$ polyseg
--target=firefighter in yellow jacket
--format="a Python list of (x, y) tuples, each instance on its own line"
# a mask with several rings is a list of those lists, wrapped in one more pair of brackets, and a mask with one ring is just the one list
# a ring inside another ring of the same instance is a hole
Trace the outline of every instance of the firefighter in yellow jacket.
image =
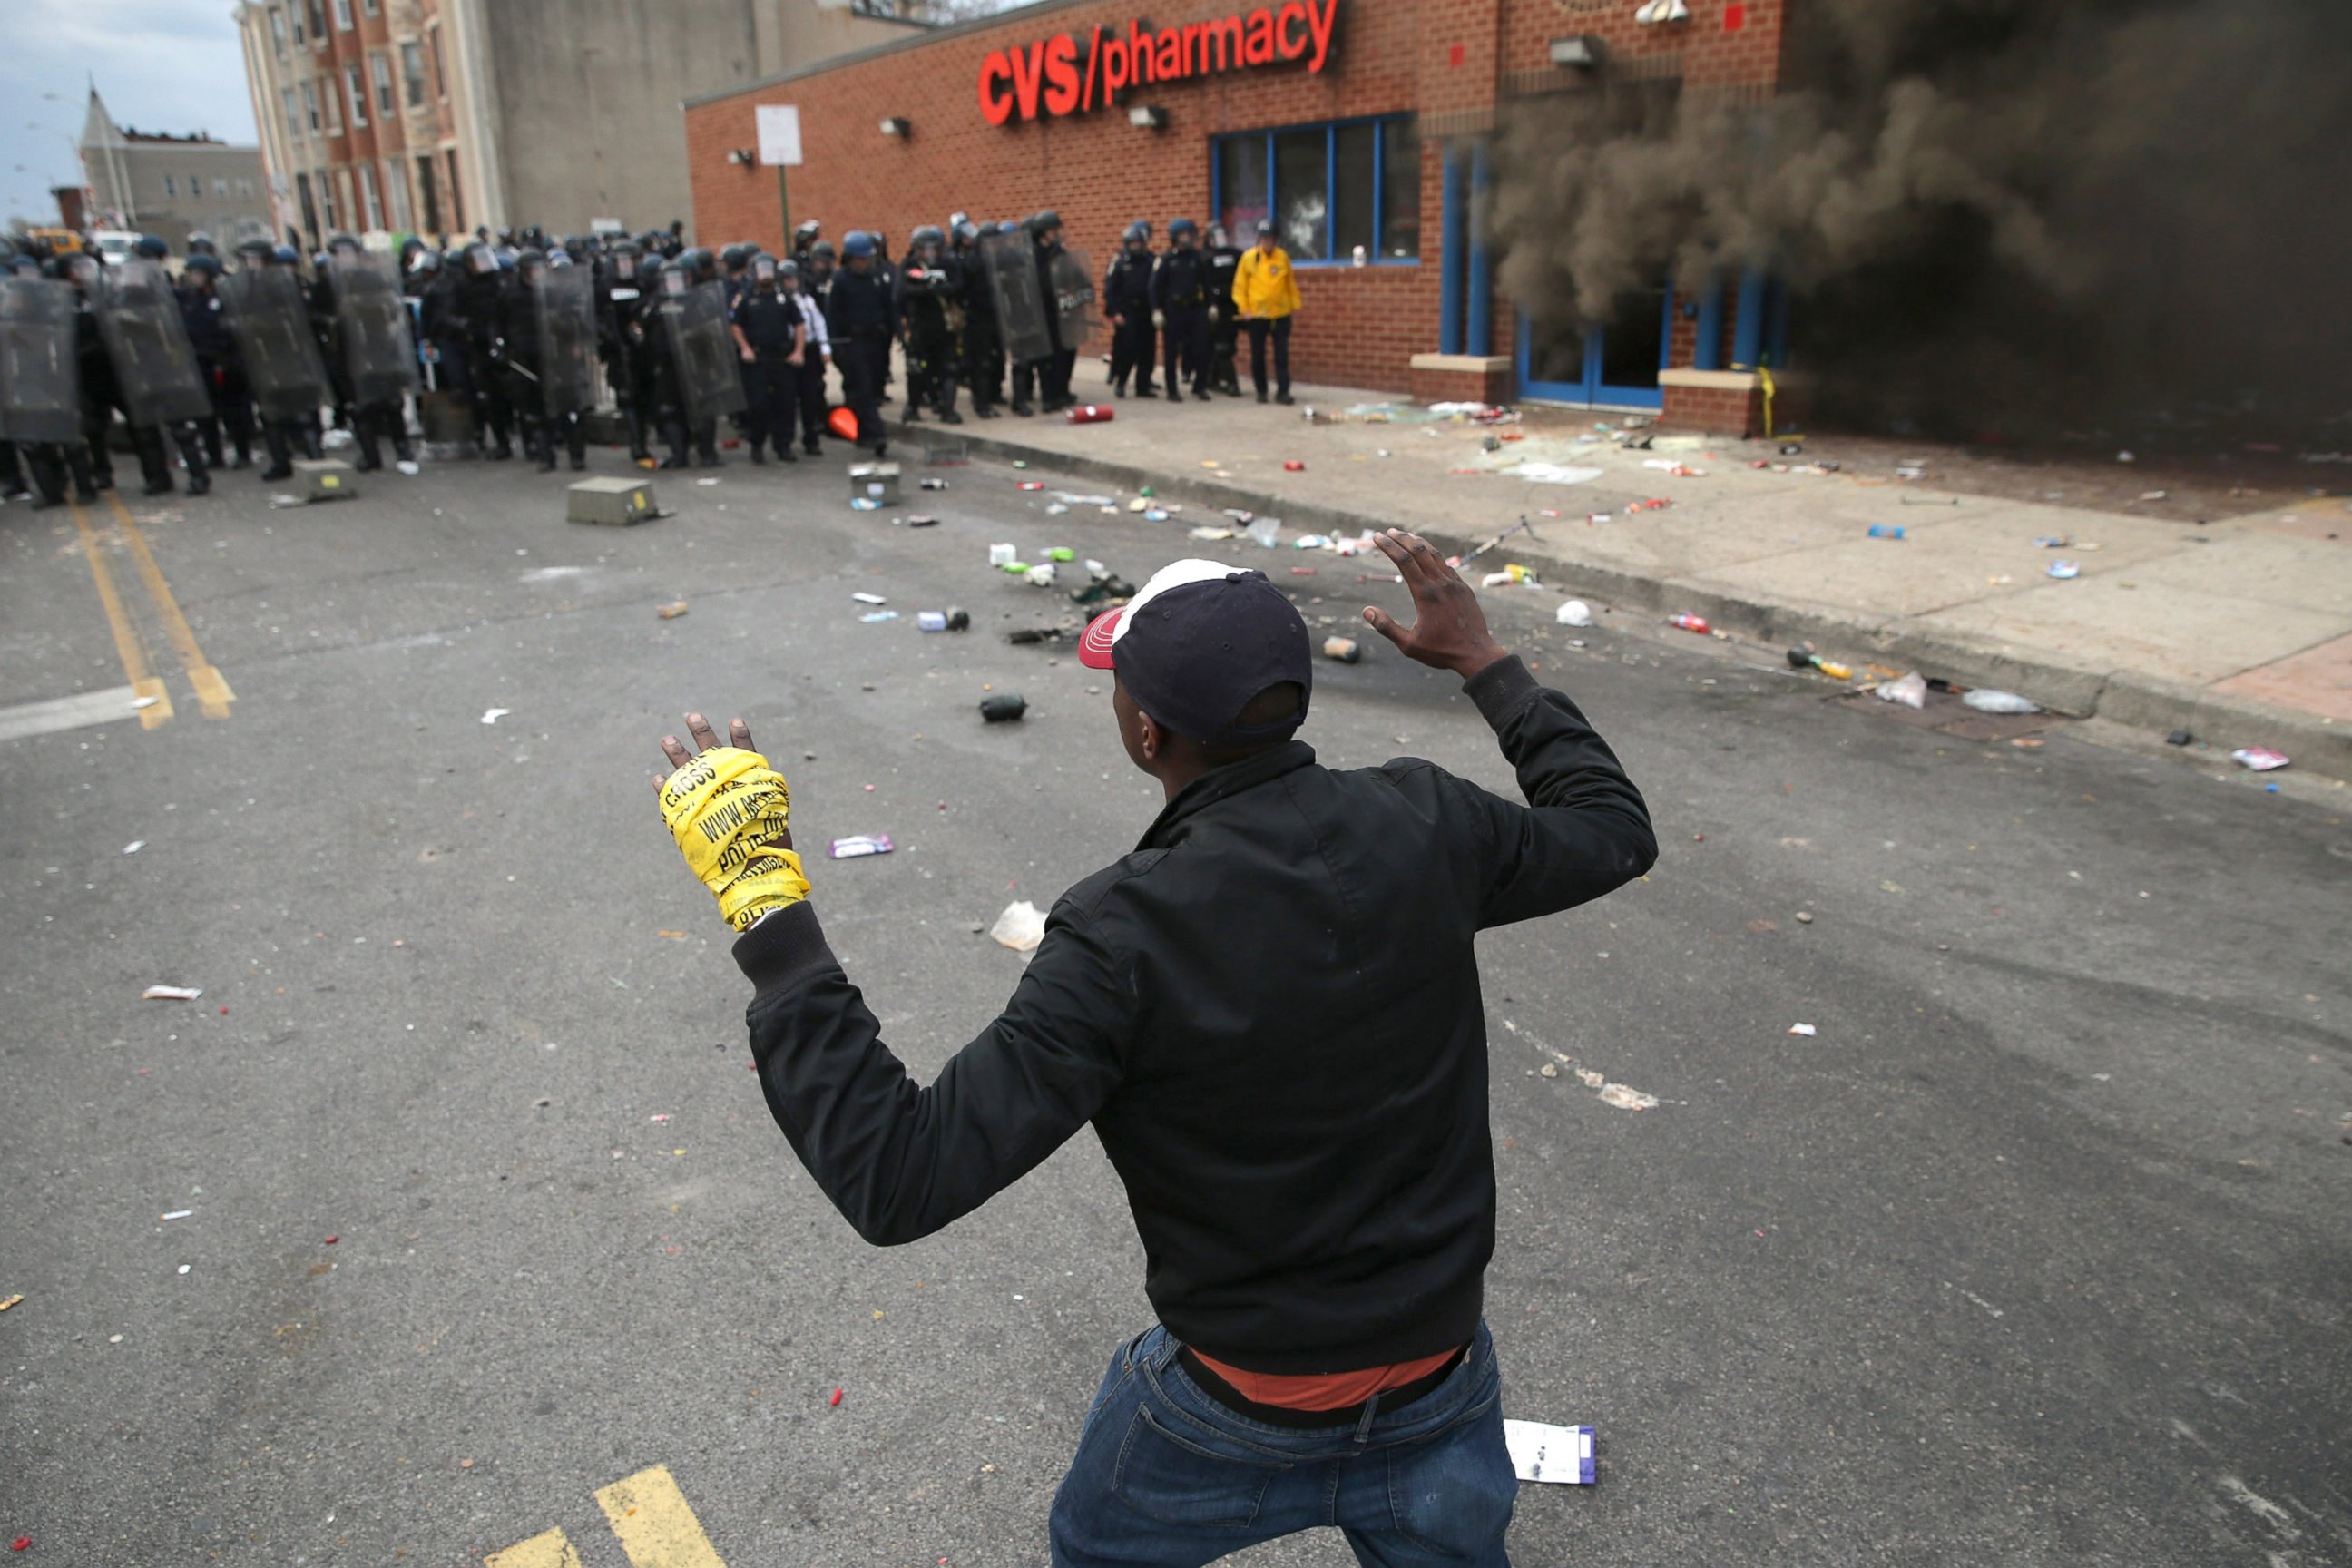
[(1236, 315), (1250, 334), (1253, 374), (1258, 403), (1268, 401), (1266, 360), (1269, 336), (1273, 344), (1276, 404), (1290, 405), (1289, 339), (1294, 317), (1301, 302), (1290, 258), (1276, 242), (1272, 222), (1262, 219), (1256, 224), (1256, 245), (1242, 255), (1235, 272), (1233, 293)]

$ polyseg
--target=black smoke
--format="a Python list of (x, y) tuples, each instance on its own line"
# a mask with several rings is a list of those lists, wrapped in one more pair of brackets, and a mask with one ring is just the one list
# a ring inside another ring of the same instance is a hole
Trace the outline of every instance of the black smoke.
[(1780, 91), (1769, 103), (1741, 104), (1601, 73), (1589, 88), (1514, 103), (1501, 129), (1491, 222), (1501, 246), (1503, 287), (1538, 317), (1605, 321), (1619, 293), (1672, 275), (1683, 289), (1752, 263), (1770, 268), (1791, 290), (1795, 365), (1825, 422), (1960, 436), (2179, 426), (2285, 435), (2342, 426), (2352, 396), (2352, 0), (1790, 0)]

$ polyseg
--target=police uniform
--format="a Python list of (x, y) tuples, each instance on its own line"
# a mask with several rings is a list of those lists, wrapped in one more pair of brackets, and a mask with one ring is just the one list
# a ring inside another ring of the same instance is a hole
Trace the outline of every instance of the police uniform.
[(1150, 281), (1152, 306), (1165, 322), (1168, 398), (1181, 402), (1184, 391), (1178, 374), (1180, 364), (1197, 398), (1207, 400), (1209, 374), (1209, 310), (1214, 274), (1210, 258), (1194, 245), (1178, 238), (1198, 233), (1190, 219), (1177, 219), (1168, 226), (1172, 245), (1159, 259)]
[[(198, 367), (215, 413), (200, 427), (211, 468), (222, 467), (224, 426), (238, 469), (250, 467), (254, 426), (254, 405), (241, 355), (222, 312), (222, 302), (215, 289), (197, 282), (207, 269), (192, 257), (178, 292), (179, 306)], [(218, 278), (217, 261), (209, 268), (209, 277)]]
[[(1103, 292), (1104, 309), (1113, 321), (1110, 379), (1116, 395), (1125, 397), (1131, 371), (1139, 396), (1155, 393), (1154, 257), (1142, 224), (1132, 225), (1122, 238), (1122, 249), (1107, 268)], [(1172, 340), (1168, 379), (1172, 389), (1176, 380)]]
[(1233, 287), (1242, 252), (1231, 243), (1221, 225), (1211, 228), (1212, 244), (1206, 249), (1211, 269), (1211, 291), (1208, 310), (1210, 325), (1210, 384), (1213, 391), (1237, 397), (1241, 395), (1236, 360), (1241, 326), (1233, 304)]
[(793, 443), (802, 366), (793, 356), (804, 352), (803, 314), (798, 302), (778, 279), (763, 284), (756, 279), (733, 302), (729, 317), (740, 344), (751, 352), (741, 367), (748, 405), (743, 416), (743, 431), (753, 463), (764, 462), (762, 447), (772, 440), (781, 461), (795, 461)]
[[(879, 413), (879, 397), (892, 339), (892, 308), (889, 289), (868, 260), (868, 270), (862, 273), (846, 265), (831, 279), (827, 309), (828, 327), (835, 361), (843, 375), (845, 402), (856, 417), (858, 445), (871, 445), (878, 456), (887, 445)], [(855, 235), (845, 243), (847, 258), (876, 256), (871, 241), (863, 235)]]
[(928, 225), (915, 230), (914, 243), (897, 273), (894, 305), (908, 366), (908, 401), (904, 419), (914, 424), (927, 403), (944, 424), (961, 424), (961, 416), (956, 413), (955, 324), (950, 317), (959, 286), (960, 268), (944, 254), (945, 237), (940, 229)]

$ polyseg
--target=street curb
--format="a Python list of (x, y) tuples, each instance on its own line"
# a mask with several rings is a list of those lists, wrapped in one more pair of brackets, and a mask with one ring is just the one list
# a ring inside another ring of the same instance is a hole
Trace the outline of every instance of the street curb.
[[(1537, 557), (1557, 563), (1566, 585), (1617, 606), (1657, 614), (1696, 613), (1721, 628), (1773, 647), (1812, 641), (1829, 656), (1860, 656), (1976, 685), (2016, 691), (2063, 715), (2101, 718), (2159, 734), (2184, 729), (2220, 752), (2259, 744), (2290, 754), (2297, 771), (2352, 780), (2352, 726), (2131, 670), (2103, 671), (2021, 654), (2012, 648), (1917, 626), (1901, 617), (1876, 618), (1815, 604), (1733, 594), (1681, 579), (1663, 578), (1570, 557), (1538, 542), (1513, 547), (1514, 557)], [(1155, 494), (1192, 504), (1248, 510), (1309, 531), (1352, 535), (1367, 527), (1406, 527), (1458, 552), (1486, 542), (1430, 521), (1382, 517), (1287, 499), (1182, 474), (1065, 453), (961, 427), (893, 426), (892, 440), (919, 447), (939, 439), (961, 441), (974, 458), (1014, 461), (1127, 490), (1151, 486)]]

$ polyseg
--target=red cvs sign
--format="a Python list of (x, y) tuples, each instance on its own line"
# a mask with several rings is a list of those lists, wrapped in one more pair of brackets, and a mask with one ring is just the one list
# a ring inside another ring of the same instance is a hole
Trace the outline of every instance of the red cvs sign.
[(1290, 0), (1214, 20), (1156, 29), (1134, 18), (1124, 34), (1097, 26), (1083, 50), (1078, 37), (1066, 34), (1022, 47), (992, 51), (979, 68), (978, 94), (982, 116), (990, 125), (1080, 113), (1108, 105), (1125, 89), (1175, 82), (1217, 73), (1304, 61), (1309, 73), (1321, 73), (1329, 59), (1340, 0)]

